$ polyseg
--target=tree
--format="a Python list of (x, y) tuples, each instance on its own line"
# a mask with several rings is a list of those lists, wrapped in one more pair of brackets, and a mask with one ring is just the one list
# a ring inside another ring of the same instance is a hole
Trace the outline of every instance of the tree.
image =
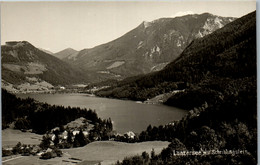
[(152, 148), (151, 155), (151, 159), (154, 160), (155, 158), (155, 153), (154, 148)]
[(18, 142), (16, 146), (15, 147), (14, 146), (12, 150), (13, 154), (16, 154), (21, 153), (21, 146), (22, 146), (21, 142)]
[(56, 146), (60, 143), (59, 142), (60, 139), (58, 134), (55, 134), (55, 138), (54, 141), (53, 141), (55, 146)]
[(106, 125), (109, 131), (112, 131), (113, 129), (113, 127), (112, 122), (110, 117), (107, 121)]
[(67, 143), (72, 144), (73, 140), (72, 139), (73, 135), (71, 131), (69, 130), (68, 129), (67, 139)]
[(170, 148), (172, 150), (181, 151), (185, 151), (186, 149), (185, 145), (178, 139), (176, 138), (175, 137), (169, 145), (168, 148)]
[(168, 160), (172, 157), (173, 153), (173, 149), (172, 151), (171, 148), (167, 147), (166, 149), (164, 148), (161, 153), (161, 157), (164, 162), (168, 162), (166, 161)]
[(25, 129), (25, 130), (30, 128), (30, 121), (29, 121), (25, 118), (18, 118), (16, 122), (15, 123), (15, 128), (20, 130)]
[(64, 126), (62, 124), (59, 128), (60, 133), (64, 132), (65, 130)]
[(51, 141), (51, 137), (50, 139), (49, 135), (45, 135), (47, 136), (43, 136), (42, 140), (39, 146), (43, 149), (48, 149), (50, 147)]
[[(201, 150), (199, 149), (206, 150), (220, 149), (225, 143), (216, 133), (215, 130), (210, 128), (211, 127), (205, 126), (201, 126), (203, 127), (199, 128), (198, 132), (197, 132), (199, 136), (197, 136), (197, 139), (195, 139), (198, 143), (194, 144), (194, 149), (197, 150)], [(194, 140), (193, 139), (189, 139), (192, 140)]]
[(148, 153), (144, 151), (142, 154), (142, 158), (144, 159), (145, 163), (147, 163), (149, 159), (149, 154)]
[(79, 133), (75, 135), (74, 144), (75, 147), (79, 147), (84, 146), (90, 142), (84, 135), (82, 130), (81, 129)]

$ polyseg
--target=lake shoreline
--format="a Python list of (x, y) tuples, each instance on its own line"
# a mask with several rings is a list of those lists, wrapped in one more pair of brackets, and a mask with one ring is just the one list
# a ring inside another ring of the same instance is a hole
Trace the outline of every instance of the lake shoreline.
[(113, 98), (106, 98), (90, 95), (92, 94), (80, 93), (71, 93), (59, 94), (23, 94), (15, 95), (21, 98), (25, 98), (30, 97), (36, 100), (41, 102), (45, 102), (52, 105), (60, 105), (66, 107), (76, 107), (90, 109), (95, 110), (99, 117), (103, 119), (112, 118), (114, 128), (118, 133), (123, 134), (126, 132), (131, 131), (135, 133), (139, 133), (144, 130), (150, 125), (154, 126), (165, 125), (174, 121), (179, 120), (188, 112), (182, 109), (161, 104), (144, 104), (146, 103), (139, 104), (134, 101), (130, 100), (121, 100)]

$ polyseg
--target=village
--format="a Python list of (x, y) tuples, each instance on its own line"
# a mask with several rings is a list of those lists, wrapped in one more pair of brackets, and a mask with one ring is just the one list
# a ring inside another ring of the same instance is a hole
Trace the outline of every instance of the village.
[[(4, 160), (11, 159), (15, 157), (24, 156), (37, 156), (41, 159), (49, 159), (57, 157), (62, 157), (63, 153), (60, 149), (66, 149), (84, 146), (94, 141), (119, 141), (130, 142), (136, 140), (136, 134), (131, 131), (129, 131), (123, 134), (116, 133), (115, 131), (112, 131), (106, 139), (93, 132), (95, 126), (89, 121), (82, 117), (81, 117), (61, 127), (54, 128), (50, 131), (43, 135), (41, 141), (39, 141), (39, 145), (31, 144), (22, 144), (21, 142), (17, 142), (16, 146), (10, 147), (3, 147), (2, 151), (2, 155)], [(24, 132), (29, 132), (32, 130), (21, 130)]]

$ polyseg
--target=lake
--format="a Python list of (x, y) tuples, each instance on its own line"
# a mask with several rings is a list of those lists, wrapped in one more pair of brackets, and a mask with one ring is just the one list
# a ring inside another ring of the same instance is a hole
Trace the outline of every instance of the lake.
[(20, 94), (16, 96), (18, 96), (21, 98), (25, 98), (30, 97), (41, 102), (45, 102), (52, 105), (59, 105), (92, 109), (96, 111), (99, 117), (103, 119), (107, 119), (110, 117), (113, 122), (114, 129), (119, 133), (124, 133), (128, 131), (132, 131), (136, 133), (140, 133), (141, 131), (145, 130), (150, 123), (153, 127), (154, 126), (164, 125), (175, 120), (180, 120), (188, 111), (177, 108), (164, 105), (145, 104), (127, 100), (123, 100), (104, 98), (97, 97), (93, 96), (89, 96), (85, 94)]

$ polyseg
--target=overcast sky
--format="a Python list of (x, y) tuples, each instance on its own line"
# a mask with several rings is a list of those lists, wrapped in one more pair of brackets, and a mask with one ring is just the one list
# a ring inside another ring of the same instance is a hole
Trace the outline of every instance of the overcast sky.
[(135, 2), (49, 2), (1, 2), (1, 45), (8, 41), (19, 41), (24, 40), (28, 41), (37, 47), (43, 48), (53, 52), (57, 52), (69, 47), (78, 50), (89, 48), (108, 42), (117, 38), (136, 27), (144, 21), (150, 21), (164, 17), (173, 17), (189, 13), (194, 13), (199, 14), (207, 12), (217, 15), (224, 16), (240, 17), (252, 11), (256, 10), (256, 1), (189, 1), (173, 1)]

